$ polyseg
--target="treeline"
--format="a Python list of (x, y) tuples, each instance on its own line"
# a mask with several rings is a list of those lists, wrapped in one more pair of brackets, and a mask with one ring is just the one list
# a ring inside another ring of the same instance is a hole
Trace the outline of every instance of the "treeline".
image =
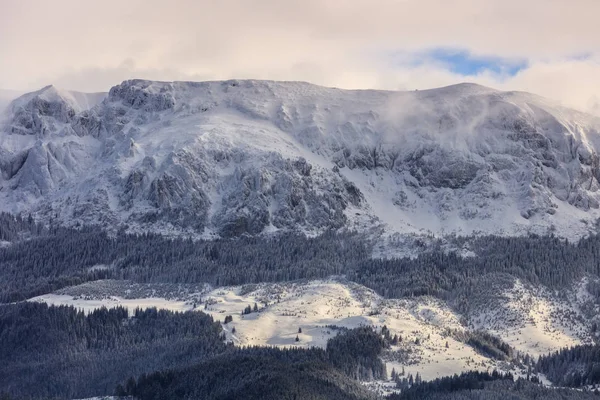
[(439, 250), (427, 251), (412, 259), (407, 258), (386, 260), (380, 259), (361, 260), (348, 274), (348, 279), (365, 284), (385, 296), (393, 298), (417, 295), (430, 295), (443, 298), (462, 296), (467, 299), (473, 289), (483, 284), (488, 286), (494, 282), (488, 281), (496, 277), (509, 276), (535, 284), (542, 284), (551, 288), (563, 288), (587, 274), (600, 276), (600, 236), (593, 235), (574, 243), (556, 237), (530, 235), (532, 236), (508, 238), (492, 236), (456, 238), (455, 245), (459, 248), (465, 243), (469, 243), (471, 250), (476, 253), (477, 257), (463, 257), (456, 253)]
[(574, 387), (575, 388), (591, 385), (600, 384), (600, 345), (581, 345), (568, 348), (565, 348), (548, 355), (540, 357), (536, 365), (536, 371), (542, 373), (554, 384), (558, 386)]
[(471, 371), (457, 375), (440, 378), (430, 381), (413, 384), (410, 388), (403, 389), (401, 393), (388, 396), (387, 400), (504, 400), (508, 399), (515, 400), (529, 400), (533, 399), (556, 400), (572, 400), (595, 399), (599, 398), (593, 393), (576, 390), (549, 388), (520, 378), (515, 381), (511, 373), (504, 374), (494, 371), (490, 373), (484, 372)]
[[(64, 287), (96, 279), (127, 279), (140, 282), (209, 283), (215, 286), (323, 278), (333, 275), (344, 275), (350, 280), (371, 288), (384, 296), (393, 298), (418, 295), (430, 295), (449, 300), (459, 307), (468, 307), (476, 291), (506, 279), (519, 278), (524, 281), (561, 289), (587, 274), (600, 276), (600, 236), (595, 235), (573, 243), (558, 238), (534, 236), (509, 238), (491, 236), (454, 239), (454, 245), (461, 249), (466, 243), (478, 257), (462, 257), (457, 253), (434, 247), (414, 259), (406, 258), (384, 260), (371, 258), (372, 244), (359, 234), (327, 232), (316, 238), (308, 238), (301, 234), (288, 233), (270, 237), (244, 237), (211, 241), (195, 241), (184, 239), (170, 239), (154, 234), (128, 235), (121, 232), (113, 236), (92, 228), (73, 229), (53, 228), (41, 230), (27, 240), (16, 240), (7, 246), (0, 246), (0, 302), (17, 301)], [(19, 232), (14, 218), (4, 215), (0, 221), (10, 227), (0, 231)], [(24, 226), (20, 231), (35, 232), (28, 221), (20, 220)], [(94, 265), (105, 265), (109, 268), (96, 269)]]
[(41, 225), (36, 223), (31, 216), (24, 217), (19, 215), (15, 216), (11, 214), (2, 212), (0, 215), (0, 241), (12, 241), (25, 239), (34, 236), (42, 235), (47, 230)]
[(115, 387), (129, 376), (162, 369), (192, 365), (227, 350), (221, 326), (209, 316), (200, 312), (174, 313), (169, 311), (152, 309), (138, 310), (130, 317), (126, 308), (99, 309), (87, 315), (71, 307), (57, 307), (39, 303), (20, 303), (0, 306), (0, 393), (7, 393), (18, 398), (83, 398), (113, 393)]
[(336, 336), (328, 340), (326, 350), (328, 359), (332, 364), (335, 367), (351, 378), (362, 381), (381, 380), (385, 380), (387, 376), (385, 363), (379, 357), (384, 348), (388, 348), (390, 344), (382, 335), (375, 333), (371, 327), (360, 327), (350, 330), (344, 330)]
[(517, 356), (515, 350), (501, 339), (487, 332), (479, 330), (473, 331), (454, 330), (448, 329), (447, 332), (459, 341), (467, 344), (484, 356), (498, 360), (507, 361), (512, 359)]
[[(370, 253), (366, 244), (358, 235), (326, 233), (318, 238), (309, 238), (301, 234), (282, 235), (270, 238), (246, 237), (209, 241), (195, 241), (183, 239), (170, 239), (154, 234), (132, 235), (121, 233), (111, 236), (94, 228), (87, 227), (78, 230), (62, 228), (48, 229), (26, 240), (15, 240), (9, 245), (0, 247), (0, 303), (18, 301), (66, 287), (97, 279), (128, 279), (140, 282), (195, 283), (209, 283), (215, 286), (321, 278), (345, 273), (354, 260), (367, 259)], [(18, 219), (4, 215), (0, 222), (12, 226)], [(95, 265), (105, 265), (111, 268), (93, 269)], [(10, 231), (19, 231), (11, 226)]]
[(328, 341), (327, 349), (236, 348), (227, 344), (220, 324), (202, 312), (177, 313), (152, 308), (144, 310), (138, 309), (129, 316), (127, 308), (99, 309), (88, 314), (66, 306), (49, 306), (43, 303), (27, 302), (0, 306), (0, 392), (15, 398), (42, 399), (68, 399), (107, 395), (115, 393), (133, 395), (140, 398), (199, 398), (259, 398), (264, 393), (272, 393), (274, 398), (355, 399), (370, 398), (369, 393), (354, 380), (387, 379), (385, 365), (379, 356), (388, 345), (382, 335), (369, 327), (346, 330)]
[(361, 386), (355, 380), (385, 380), (387, 376), (384, 363), (379, 357), (383, 349), (389, 345), (382, 336), (370, 327), (362, 327), (345, 331), (327, 341), (326, 351), (318, 348), (304, 349), (285, 349), (258, 347), (252, 347), (232, 350), (195, 366), (181, 369), (163, 371), (141, 376), (137, 379), (131, 378), (117, 388), (116, 394), (120, 396), (132, 396), (140, 400), (181, 399), (367, 399), (376, 397)]
[(508, 380), (512, 382), (514, 378), (511, 373), (505, 374), (494, 371), (492, 373), (475, 371), (470, 371), (457, 375), (439, 378), (428, 382), (419, 381), (406, 388), (398, 395), (394, 395), (390, 396), (390, 400), (414, 400), (426, 398), (434, 394), (439, 395), (443, 393), (448, 393), (469, 390), (483, 389), (485, 382), (500, 380)]
[(231, 399), (260, 400), (265, 399), (290, 400), (294, 399), (313, 400), (344, 400), (375, 399), (374, 395), (370, 393), (357, 382), (337, 369), (328, 361), (325, 351), (321, 349), (286, 349), (254, 347), (242, 349), (237, 349), (189, 368), (164, 371), (141, 376), (137, 379), (130, 379), (116, 390), (118, 396), (132, 396), (138, 400), (189, 399)]

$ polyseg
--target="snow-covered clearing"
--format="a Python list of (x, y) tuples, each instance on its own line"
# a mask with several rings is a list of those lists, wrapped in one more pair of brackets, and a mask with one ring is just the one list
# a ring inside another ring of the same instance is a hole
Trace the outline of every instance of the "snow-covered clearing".
[[(363, 286), (338, 279), (319, 281), (263, 284), (216, 288), (202, 288), (195, 292), (188, 291), (178, 298), (130, 298), (131, 292), (116, 296), (114, 290), (107, 295), (81, 295), (81, 289), (68, 294), (69, 290), (37, 297), (30, 300), (59, 305), (71, 305), (88, 312), (100, 307), (124, 306), (130, 309), (154, 307), (176, 311), (202, 310), (222, 322), (230, 314), (233, 321), (223, 325), (228, 339), (241, 346), (254, 345), (269, 346), (324, 347), (329, 339), (342, 328), (352, 328), (364, 325), (374, 326), (379, 329), (385, 325), (393, 335), (399, 335), (403, 340), (382, 355), (391, 374), (392, 369), (414, 375), (418, 373), (426, 380), (467, 370), (487, 370), (497, 368), (517, 372), (513, 366), (486, 357), (468, 345), (456, 339), (452, 331), (484, 330), (496, 335), (519, 351), (535, 356), (567, 346), (582, 343), (590, 338), (585, 324), (572, 304), (529, 289), (517, 281), (514, 287), (506, 293), (503, 301), (483, 307), (469, 316), (460, 315), (442, 301), (431, 297), (422, 297), (402, 299), (384, 299)], [(85, 284), (88, 290), (95, 285), (109, 288), (112, 281)], [(254, 309), (255, 303), (259, 311), (243, 315), (242, 311), (249, 306)]]
[(573, 293), (563, 293), (563, 298), (559, 298), (548, 291), (543, 289), (530, 287), (517, 280), (513, 288), (504, 293), (502, 301), (492, 303), (472, 313), (470, 323), (473, 328), (485, 330), (501, 338), (515, 349), (536, 357), (556, 350), (565, 347), (591, 342), (589, 322), (579, 310), (578, 303), (586, 300), (584, 284), (580, 284)]
[(78, 298), (70, 295), (48, 294), (29, 299), (35, 301), (60, 306), (72, 306), (85, 312), (90, 313), (96, 309), (104, 307), (109, 308), (121, 306), (128, 308), (130, 315), (137, 308), (145, 309), (155, 307), (159, 309), (163, 309), (173, 311), (185, 311), (192, 310), (193, 306), (183, 301), (177, 301), (160, 298), (150, 298), (128, 299), (116, 296), (111, 296), (107, 298), (99, 299), (94, 299)]

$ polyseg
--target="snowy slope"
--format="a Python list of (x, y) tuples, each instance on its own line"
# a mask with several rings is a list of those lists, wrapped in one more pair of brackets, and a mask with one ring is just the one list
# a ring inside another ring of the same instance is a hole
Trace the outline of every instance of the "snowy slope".
[(471, 328), (485, 330), (501, 338), (507, 343), (518, 350), (536, 357), (557, 350), (557, 346), (566, 347), (592, 342), (591, 325), (598, 315), (594, 312), (594, 318), (580, 310), (589, 300), (580, 296), (589, 296), (585, 288), (585, 279), (574, 291), (564, 291), (559, 298), (543, 287), (532, 287), (517, 280), (513, 288), (501, 294), (500, 298), (495, 301), (490, 301), (483, 307), (478, 307), (470, 313), (469, 317)]
[(0, 204), (3, 210), (32, 212), (40, 220), (54, 219), (68, 225), (91, 223), (113, 228), (121, 226), (136, 230), (229, 236), (296, 229), (311, 233), (333, 228), (369, 229), (383, 224), (388, 232), (432, 234), (485, 232), (510, 235), (551, 230), (565, 236), (580, 236), (594, 229), (600, 210), (598, 149), (600, 145), (600, 120), (528, 93), (498, 91), (469, 83), (419, 92), (353, 91), (326, 88), (299, 82), (243, 81), (207, 82), (156, 82), (132, 80), (113, 87), (105, 101), (87, 110), (82, 100), (50, 86), (13, 102), (0, 134)]
[[(128, 287), (116, 281), (98, 281), (30, 299), (57, 305), (72, 305), (88, 312), (103, 306), (126, 306), (132, 311), (137, 307), (157, 307), (176, 311), (203, 310), (222, 322), (230, 314), (234, 320), (223, 326), (228, 339), (240, 346), (253, 345), (289, 347), (324, 347), (328, 339), (337, 334), (339, 327), (352, 328), (364, 325), (380, 328), (385, 325), (391, 333), (402, 336), (402, 342), (388, 350), (383, 356), (390, 374), (392, 369), (420, 375), (427, 380), (475, 369), (484, 370), (496, 368), (521, 373), (520, 367), (492, 359), (478, 352), (450, 331), (461, 332), (481, 330), (494, 334), (520, 352), (536, 357), (565, 347), (591, 341), (589, 321), (578, 308), (586, 300), (578, 297), (585, 293), (584, 285), (567, 292), (576, 297), (569, 300), (525, 287), (518, 281), (495, 301), (490, 301), (473, 312), (459, 314), (441, 300), (429, 297), (420, 297), (401, 299), (384, 299), (363, 286), (342, 280), (331, 280), (277, 284), (272, 283), (210, 289), (201, 287), (182, 289), (180, 296), (170, 295), (170, 299), (156, 297), (135, 297), (144, 292), (151, 292), (151, 285), (132, 284)], [(242, 309), (256, 305), (260, 311), (241, 316)], [(155, 294), (163, 291), (157, 285)]]

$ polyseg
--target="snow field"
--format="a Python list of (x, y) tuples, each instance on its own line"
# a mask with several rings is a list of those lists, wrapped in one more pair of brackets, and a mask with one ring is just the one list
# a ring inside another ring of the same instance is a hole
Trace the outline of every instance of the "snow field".
[[(88, 312), (100, 307), (125, 306), (131, 311), (138, 307), (155, 307), (175, 311), (202, 310), (223, 323), (226, 316), (231, 315), (232, 321), (223, 325), (228, 340), (239, 346), (325, 347), (328, 339), (337, 334), (340, 328), (352, 328), (368, 324), (380, 329), (385, 325), (392, 335), (399, 335), (403, 340), (383, 354), (389, 375), (393, 369), (415, 375), (419, 373), (423, 379), (428, 380), (468, 370), (509, 370), (518, 374), (513, 365), (488, 358), (455, 338), (451, 331), (484, 330), (497, 336), (517, 350), (535, 357), (563, 347), (583, 343), (590, 340), (588, 330), (574, 303), (557, 299), (544, 292), (536, 291), (517, 281), (512, 289), (508, 290), (500, 303), (482, 306), (468, 316), (458, 314), (442, 301), (429, 297), (421, 297), (406, 299), (384, 299), (363, 286), (337, 279), (319, 281), (250, 285), (207, 289), (178, 300), (167, 300), (163, 298), (128, 298), (112, 295), (105, 298), (62, 294), (49, 294), (30, 299), (57, 305), (71, 305)], [(571, 300), (586, 298), (585, 289), (577, 287)], [(249, 306), (253, 309), (256, 303), (258, 311), (243, 315), (242, 311)]]

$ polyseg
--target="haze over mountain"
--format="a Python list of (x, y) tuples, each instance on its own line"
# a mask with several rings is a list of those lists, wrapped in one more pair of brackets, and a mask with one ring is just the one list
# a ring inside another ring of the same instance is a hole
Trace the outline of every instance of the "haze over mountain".
[(514, 235), (530, 230), (579, 236), (589, 231), (600, 214), (599, 169), (598, 157), (600, 118), (559, 106), (549, 100), (524, 92), (503, 92), (473, 84), (462, 84), (436, 89), (412, 92), (339, 90), (298, 82), (253, 81), (191, 82), (158, 82), (131, 80), (111, 88), (109, 96), (62, 91), (50, 86), (14, 99), (5, 112), (0, 135), (1, 201), (3, 211), (31, 213), (42, 221), (54, 220), (66, 225), (89, 224), (166, 232), (189, 232), (230, 236), (285, 230), (317, 232), (330, 228), (369, 228), (382, 225), (390, 232), (451, 233), (487, 232)]
[(23, 94), (23, 92), (22, 92), (11, 90), (0, 89), (0, 112), (4, 112), (5, 108), (15, 99)]

